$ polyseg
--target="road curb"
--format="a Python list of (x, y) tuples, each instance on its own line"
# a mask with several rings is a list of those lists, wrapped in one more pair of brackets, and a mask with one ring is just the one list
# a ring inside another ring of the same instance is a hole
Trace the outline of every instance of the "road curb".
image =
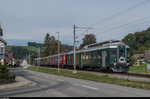
[(0, 86), (0, 90), (5, 89), (14, 88), (24, 86), (32, 83), (32, 82), (20, 76), (17, 76), (15, 80), (17, 81), (9, 84), (1, 85)]

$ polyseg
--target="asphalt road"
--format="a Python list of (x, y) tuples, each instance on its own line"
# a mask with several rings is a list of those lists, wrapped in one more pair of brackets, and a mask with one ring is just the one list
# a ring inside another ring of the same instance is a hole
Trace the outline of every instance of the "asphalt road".
[(32, 84), (26, 86), (10, 89), (0, 90), (0, 97), (150, 97), (150, 90), (144, 90), (127, 87), (123, 87), (121, 86), (108, 84), (90, 81), (78, 79), (71, 78), (60, 76), (53, 75), (42, 73), (20, 69), (12, 69), (11, 71), (15, 72), (16, 74), (25, 78), (33, 82), (32, 83)]

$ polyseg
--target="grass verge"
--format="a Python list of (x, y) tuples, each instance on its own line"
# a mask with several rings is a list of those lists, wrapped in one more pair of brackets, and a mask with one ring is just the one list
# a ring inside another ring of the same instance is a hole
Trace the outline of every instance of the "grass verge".
[(129, 68), (129, 72), (142, 73), (148, 73), (147, 70), (146, 64), (142, 64), (144, 65), (136, 66), (132, 66)]
[(29, 70), (41, 72), (51, 74), (63, 76), (75, 78), (81, 79), (94, 81), (99, 82), (113, 84), (124, 86), (133, 87), (133, 88), (148, 89), (149, 91), (150, 87), (150, 82), (137, 81), (125, 80), (126, 79), (113, 78), (106, 76), (98, 76), (93, 74), (81, 73), (73, 74), (73, 73), (69, 71), (61, 70), (60, 71), (58, 74), (57, 69), (44, 68), (40, 67), (39, 67), (38, 71), (36, 67), (28, 67), (27, 70)]

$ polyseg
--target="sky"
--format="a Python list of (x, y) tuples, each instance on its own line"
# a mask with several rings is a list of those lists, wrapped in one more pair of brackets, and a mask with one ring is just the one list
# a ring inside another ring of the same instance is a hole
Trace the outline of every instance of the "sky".
[[(26, 41), (43, 42), (46, 34), (48, 33), (58, 39), (57, 31), (59, 32), (60, 36), (59, 40), (64, 44), (73, 45), (73, 25), (76, 25), (78, 27), (93, 27), (90, 29), (86, 32), (84, 34), (92, 33), (96, 35), (97, 42), (100, 42), (113, 39), (121, 40), (125, 36), (130, 33), (139, 32), (147, 29), (150, 25), (150, 15), (149, 11), (150, 7), (150, 0), (0, 0), (0, 22), (2, 26), (4, 33), (3, 38), (7, 40), (15, 40)], [(83, 32), (87, 29), (76, 29), (76, 35), (80, 37), (77, 38), (78, 43), (77, 44), (78, 47), (82, 42), (82, 38), (84, 37)], [(112, 16), (117, 14), (122, 11), (126, 11), (125, 12), (113, 17)], [(141, 5), (137, 6), (133, 9), (129, 9), (141, 3), (142, 3)], [(110, 17), (112, 18), (104, 21), (100, 21)]]

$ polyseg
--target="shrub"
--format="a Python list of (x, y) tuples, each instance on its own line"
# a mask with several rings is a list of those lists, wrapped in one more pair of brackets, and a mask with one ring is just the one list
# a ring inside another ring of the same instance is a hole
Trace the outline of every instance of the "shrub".
[(0, 78), (5, 79), (7, 78), (8, 74), (8, 70), (6, 66), (0, 64)]
[(136, 62), (138, 61), (134, 58), (132, 57), (130, 57), (130, 58), (130, 62), (132, 65)]

